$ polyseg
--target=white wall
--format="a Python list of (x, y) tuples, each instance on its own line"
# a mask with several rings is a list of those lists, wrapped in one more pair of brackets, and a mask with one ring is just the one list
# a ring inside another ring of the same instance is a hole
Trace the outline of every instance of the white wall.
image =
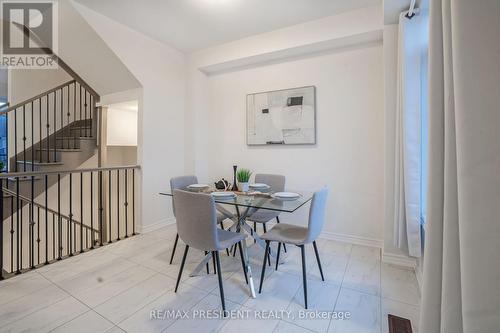
[(115, 93), (140, 87), (140, 83), (109, 46), (96, 32), (94, 27), (88, 24), (79, 12), (76, 4), (71, 0), (58, 0), (59, 19), (57, 23), (59, 28), (58, 33), (59, 44), (58, 49), (58, 56), (64, 61), (94, 89), (101, 95)]
[[(202, 181), (211, 182), (220, 177), (232, 177), (232, 164), (249, 168), (256, 172), (272, 172), (286, 175), (289, 189), (313, 190), (327, 184), (331, 190), (328, 208), (328, 219), (324, 235), (332, 237), (345, 235), (352, 240), (382, 246), (384, 215), (384, 125), (383, 99), (382, 6), (374, 6), (251, 37), (198, 52), (190, 56), (188, 72), (188, 112), (185, 117), (186, 125), (186, 170), (196, 174)], [(314, 85), (317, 89), (317, 146), (298, 146), (248, 147), (245, 140), (246, 94), (256, 92)], [(304, 224), (308, 210), (304, 208), (297, 212), (283, 217), (285, 221)], [(368, 38), (359, 39), (362, 34)]]
[[(380, 41), (336, 48), (283, 59), (253, 63), (251, 67), (226, 70), (208, 76), (200, 70), (218, 64), (286, 49), (292, 50), (306, 43), (329, 42), (367, 33), (382, 33), (382, 18), (380, 5), (325, 20), (265, 34), (196, 53), (191, 55), (187, 64), (183, 55), (82, 6), (75, 5), (79, 11), (136, 77), (144, 88), (139, 108), (139, 129), (138, 158), (142, 168), (143, 224), (148, 227), (171, 217), (170, 203), (156, 193), (168, 187), (168, 180), (171, 176), (195, 172), (202, 181), (212, 181), (223, 176), (230, 177), (232, 164), (248, 167), (257, 172), (277, 172), (287, 175), (289, 188), (312, 190), (327, 184), (331, 189), (326, 232), (347, 235), (381, 245), (384, 213), (384, 162), (383, 59)], [(315, 85), (317, 89), (318, 144), (314, 146), (249, 148), (245, 143), (245, 97), (247, 93), (300, 86)], [(283, 219), (304, 224), (306, 209), (289, 216)], [(277, 38), (282, 40), (281, 44), (271, 43)]]
[(169, 178), (185, 173), (184, 162), (184, 123), (186, 88), (185, 56), (176, 50), (158, 42), (91, 10), (75, 3), (76, 8), (139, 81), (143, 89), (143, 93), (139, 101), (138, 140), (138, 162), (141, 166), (142, 194), (142, 227), (148, 229), (155, 225), (167, 222), (172, 217), (171, 204), (166, 198), (157, 194), (169, 187)]
[(106, 166), (118, 166), (137, 165), (137, 146), (108, 146), (107, 151)]
[[(224, 176), (231, 178), (231, 165), (236, 164), (256, 172), (285, 174), (288, 189), (314, 190), (326, 185), (330, 188), (325, 232), (350, 235), (375, 240), (382, 239), (383, 203), (383, 99), (382, 50), (380, 45), (313, 57), (218, 75), (209, 77), (210, 109), (208, 127), (212, 130), (208, 139), (208, 182)], [(256, 92), (295, 87), (316, 85), (317, 103), (317, 146), (300, 146), (250, 147), (246, 145), (246, 94)], [(282, 217), (283, 219), (303, 224), (306, 220), (307, 210), (303, 208), (300, 212)]]
[(9, 102), (11, 106), (17, 104), (57, 86), (72, 80), (72, 78), (61, 68), (56, 69), (10, 69), (9, 72), (8, 82), (9, 90)]
[(138, 111), (111, 107), (107, 111), (107, 142), (108, 146), (137, 146), (137, 129)]

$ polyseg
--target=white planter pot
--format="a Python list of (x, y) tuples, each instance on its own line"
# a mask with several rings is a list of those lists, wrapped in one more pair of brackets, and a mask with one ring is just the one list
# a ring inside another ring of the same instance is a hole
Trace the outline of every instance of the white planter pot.
[(249, 192), (249, 184), (248, 182), (242, 183), (240, 181), (239, 186), (241, 191), (244, 192)]

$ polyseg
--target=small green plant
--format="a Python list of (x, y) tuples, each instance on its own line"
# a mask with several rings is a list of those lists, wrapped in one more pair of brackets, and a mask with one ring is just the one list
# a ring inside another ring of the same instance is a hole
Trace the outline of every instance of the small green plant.
[(5, 166), (4, 162), (2, 161), (0, 161), (0, 171), (3, 171)]
[(246, 169), (241, 169), (237, 171), (237, 178), (238, 182), (242, 183), (246, 183), (249, 182), (252, 172), (250, 170)]

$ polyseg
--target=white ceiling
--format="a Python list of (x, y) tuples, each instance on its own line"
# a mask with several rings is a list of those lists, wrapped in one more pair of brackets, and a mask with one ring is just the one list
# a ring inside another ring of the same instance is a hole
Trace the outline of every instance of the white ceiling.
[(140, 0), (75, 0), (91, 9), (160, 41), (170, 45), (184, 52), (190, 52), (261, 33), (367, 6), (379, 4), (382, 0)]

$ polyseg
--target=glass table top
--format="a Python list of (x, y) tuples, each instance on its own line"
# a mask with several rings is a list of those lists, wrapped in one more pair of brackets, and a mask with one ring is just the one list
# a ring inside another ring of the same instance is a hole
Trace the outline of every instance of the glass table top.
[[(288, 199), (287, 200), (270, 197), (273, 192), (258, 194), (248, 194), (241, 192), (233, 192), (237, 195), (234, 197), (223, 198), (219, 197), (214, 197), (216, 203), (236, 206), (241, 207), (263, 209), (290, 213), (295, 211), (311, 200), (313, 192), (295, 191), (293, 192), (300, 194), (300, 197), (292, 200)], [(215, 190), (195, 190), (186, 188), (182, 190), (193, 192), (209, 193)], [(170, 190), (160, 192), (159, 195), (173, 196), (172, 190)]]

